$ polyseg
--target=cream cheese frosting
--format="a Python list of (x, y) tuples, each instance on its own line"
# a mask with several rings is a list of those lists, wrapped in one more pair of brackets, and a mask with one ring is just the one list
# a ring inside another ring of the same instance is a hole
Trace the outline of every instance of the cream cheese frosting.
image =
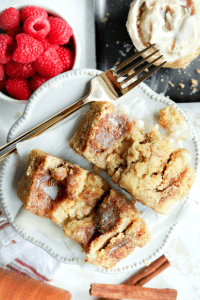
[(174, 62), (183, 58), (199, 50), (200, 46), (200, 0), (194, 0), (135, 0), (131, 5), (127, 22), (127, 29), (135, 47), (140, 51), (146, 47), (149, 43), (153, 44), (156, 43), (155, 48), (160, 50), (160, 53), (167, 62)]

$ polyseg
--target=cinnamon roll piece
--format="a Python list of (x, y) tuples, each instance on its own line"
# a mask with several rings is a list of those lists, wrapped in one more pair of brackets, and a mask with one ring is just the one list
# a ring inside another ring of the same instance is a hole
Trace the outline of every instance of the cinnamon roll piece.
[(156, 124), (150, 133), (146, 134), (144, 141), (140, 144), (136, 143), (130, 148), (127, 158), (127, 165), (126, 169), (120, 171), (120, 176), (117, 184), (122, 188), (129, 192), (135, 199), (148, 206), (159, 213), (164, 214), (179, 200), (186, 196), (194, 183), (195, 175), (194, 171), (189, 164), (191, 157), (188, 151), (182, 148), (177, 149), (171, 145), (171, 141), (167, 138), (161, 135), (158, 131), (158, 127)]
[(88, 112), (82, 119), (78, 129), (74, 134), (70, 142), (70, 146), (79, 154), (83, 156), (98, 167), (102, 169), (109, 169), (109, 175), (113, 174), (116, 168), (123, 164), (123, 158), (126, 154), (127, 149), (131, 146), (134, 141), (142, 141), (143, 139), (142, 131), (143, 129), (137, 121), (119, 110), (110, 102), (99, 101), (92, 104)]
[[(109, 103), (107, 104), (94, 103), (89, 110), (83, 119), (80, 126), (70, 142), (70, 146), (78, 153), (99, 167), (106, 170), (112, 181), (117, 185), (131, 194), (131, 196), (141, 203), (150, 207), (159, 213), (166, 214), (170, 207), (179, 200), (187, 195), (194, 182), (195, 175), (194, 171), (190, 165), (190, 153), (185, 149), (178, 149), (173, 147), (170, 139), (160, 134), (158, 130), (158, 125), (154, 126), (151, 131), (144, 136), (138, 129), (134, 120), (131, 122), (125, 114), (122, 114), (120, 120), (128, 120), (128, 130), (123, 132), (120, 128), (118, 110)], [(112, 112), (112, 122), (108, 121), (111, 110)], [(170, 180), (166, 181), (166, 176), (169, 176)], [(107, 143), (108, 140), (112, 140), (112, 143)], [(97, 110), (97, 114), (92, 113)], [(107, 111), (109, 106), (109, 114)]]
[[(199, 0), (136, 0), (131, 3), (126, 26), (131, 39), (134, 45), (139, 52), (151, 44), (157, 43), (154, 48), (145, 53), (144, 57), (145, 57), (156, 50), (160, 50), (160, 54), (151, 57), (149, 61), (153, 60), (163, 54), (163, 61), (168, 61), (163, 67), (172, 69), (179, 68), (185, 69), (200, 53), (200, 4)], [(161, 60), (157, 63), (160, 64)]]
[(110, 187), (109, 183), (104, 179), (88, 171), (83, 169), (77, 165), (72, 164), (59, 158), (37, 149), (35, 149), (30, 152), (25, 171), (19, 182), (17, 194), (19, 198), (23, 203), (25, 208), (30, 212), (39, 216), (48, 218), (54, 221), (55, 223), (60, 224), (67, 219), (71, 219), (75, 217), (80, 219), (89, 214), (97, 204), (100, 199), (106, 194)]
[[(131, 202), (117, 190), (111, 189), (109, 183), (104, 179), (92, 173), (77, 166), (40, 150), (34, 149), (29, 155), (25, 172), (19, 182), (17, 195), (22, 201), (26, 209), (33, 214), (50, 219), (62, 227), (65, 235), (79, 244), (86, 253), (85, 262), (106, 268), (110, 268), (115, 267), (118, 262), (133, 252), (136, 247), (143, 247), (150, 241), (151, 235), (145, 221), (140, 216), (134, 205), (134, 201)], [(57, 195), (52, 196), (52, 192), (48, 191), (49, 188), (58, 188)]]
[(104, 199), (97, 209), (88, 217), (81, 220), (73, 220), (68, 222), (64, 227), (64, 231), (65, 235), (79, 243), (82, 246), (86, 253), (85, 263), (86, 262), (109, 269), (115, 267), (117, 263), (132, 253), (136, 247), (143, 247), (151, 240), (151, 234), (144, 220), (140, 216), (134, 205), (134, 202), (132, 203), (123, 195), (117, 190), (111, 189), (109, 194)]

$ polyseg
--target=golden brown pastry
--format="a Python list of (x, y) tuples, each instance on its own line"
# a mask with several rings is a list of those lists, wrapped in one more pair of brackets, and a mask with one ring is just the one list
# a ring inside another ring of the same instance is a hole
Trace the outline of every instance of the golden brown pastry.
[[(25, 172), (19, 182), (17, 194), (28, 211), (42, 217), (49, 218), (57, 224), (63, 225), (64, 234), (71, 239), (80, 244), (86, 254), (85, 262), (106, 268), (110, 268), (115, 267), (117, 263), (134, 251), (135, 247), (142, 247), (150, 241), (151, 237), (149, 230), (144, 220), (140, 218), (139, 214), (134, 206), (134, 202), (132, 203), (116, 190), (110, 190), (110, 186), (107, 181), (96, 175), (77, 166), (40, 150), (34, 149), (29, 155)], [(54, 197), (50, 196), (47, 189), (52, 187), (57, 188), (57, 195)]]
[[(25, 172), (19, 182), (17, 194), (20, 200), (23, 202), (24, 206), (28, 211), (40, 216), (52, 219), (55, 223), (60, 224), (67, 219), (76, 217), (80, 219), (84, 216), (88, 215), (93, 208), (101, 198), (108, 191), (110, 187), (107, 181), (100, 177), (88, 171), (81, 168), (77, 165), (72, 164), (52, 155), (46, 153), (40, 150), (35, 149), (30, 152), (27, 163)], [(50, 195), (49, 188), (52, 188), (57, 190), (57, 194), (54, 199)]]
[[(143, 136), (133, 120), (126, 119), (125, 114), (121, 113), (121, 120), (127, 120), (128, 125), (127, 130), (120, 130), (118, 111), (111, 103), (97, 103), (93, 104), (83, 119), (77, 131), (70, 141), (70, 145), (73, 149), (91, 162), (106, 170), (113, 182), (130, 193), (132, 197), (160, 213), (166, 214), (172, 205), (185, 196), (186, 196), (193, 184), (195, 176), (194, 171), (189, 164), (190, 158), (189, 152), (185, 149), (177, 149), (172, 146), (170, 139), (160, 134), (158, 130), (158, 125), (154, 125), (151, 132)], [(170, 180), (166, 181), (166, 175), (168, 171)], [(112, 114), (112, 122), (108, 122), (111, 112)], [(113, 143), (104, 143), (109, 139)], [(93, 113), (98, 110), (98, 113)]]
[(140, 217), (138, 212), (132, 203), (122, 195), (118, 190), (111, 189), (109, 195), (107, 195), (97, 209), (90, 216), (80, 220), (73, 220), (68, 222), (64, 227), (64, 231), (65, 235), (79, 243), (83, 248), (87, 254), (84, 262), (86, 262), (109, 269), (115, 267), (118, 262), (126, 257), (133, 252), (136, 247), (143, 247), (150, 241), (151, 237), (149, 230), (144, 220)]
[[(145, 57), (156, 50), (160, 50), (159, 54), (157, 54), (149, 59), (151, 61), (158, 57), (158, 56), (163, 54), (163, 61), (168, 61), (164, 66), (166, 68), (184, 68), (188, 66), (192, 60), (198, 56), (200, 52), (200, 4), (199, 0), (150, 0), (136, 0), (131, 3), (127, 21), (127, 30), (134, 45), (139, 52), (151, 44), (157, 43), (154, 48), (145, 53)], [(155, 64), (160, 64), (162, 60), (158, 60)]]
[[(71, 148), (97, 166), (102, 169), (108, 169), (109, 167), (111, 174), (123, 162), (123, 158), (126, 154), (127, 150), (132, 144), (135, 141), (142, 141), (143, 137), (141, 129), (136, 122), (131, 117), (116, 109), (112, 103), (102, 101), (93, 103), (87, 113), (83, 118), (78, 129), (74, 134), (70, 142)], [(110, 161), (107, 160), (109, 156)]]
[[(171, 142), (169, 139), (161, 135), (158, 131), (158, 127), (156, 124), (152, 129), (151, 133), (146, 134), (144, 141), (141, 143), (136, 143), (128, 150), (130, 150), (127, 156), (127, 167), (123, 170), (118, 171), (116, 183), (122, 188), (129, 192), (135, 199), (141, 202), (141, 203), (150, 207), (159, 213), (166, 214), (173, 204), (187, 195), (194, 182), (195, 176), (194, 170), (192, 168), (189, 164), (190, 160), (190, 153), (185, 149), (177, 149), (171, 146)], [(115, 181), (115, 174), (113, 177), (113, 181)]]

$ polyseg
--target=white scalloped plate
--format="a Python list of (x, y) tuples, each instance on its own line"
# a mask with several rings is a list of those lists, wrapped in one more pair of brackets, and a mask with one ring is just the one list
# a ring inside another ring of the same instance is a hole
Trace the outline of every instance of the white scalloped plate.
[[(8, 142), (51, 116), (81, 98), (86, 93), (86, 87), (91, 79), (102, 72), (90, 69), (83, 70), (74, 70), (61, 74), (45, 83), (32, 95), (27, 104), (24, 112), (22, 116), (12, 127), (8, 135)], [(67, 248), (64, 241), (56, 241), (50, 238), (38, 230), (34, 230), (26, 232), (15, 223), (15, 218), (22, 204), (16, 194), (18, 180), (21, 175), (22, 170), (17, 166), (20, 161), (18, 155), (12, 154), (4, 163), (0, 179), (0, 197), (2, 206), (9, 221), (15, 230), (25, 239), (42, 248), (59, 261), (68, 264), (78, 264), (77, 257)], [(116, 268), (110, 270), (106, 270), (102, 268), (95, 268), (96, 271), (107, 273), (111, 273), (124, 272), (139, 267), (143, 266), (148, 262), (150, 262), (163, 253), (164, 249), (167, 245), (177, 224), (177, 215), (170, 210), (170, 217), (168, 222), (162, 232), (158, 234), (142, 249), (136, 248), (134, 252), (125, 259), (118, 263)], [(157, 114), (159, 109), (169, 105), (174, 105), (185, 118), (191, 128), (193, 136), (192, 140), (185, 142), (184, 147), (188, 149), (192, 156), (191, 164), (196, 173), (199, 166), (199, 161), (200, 153), (197, 138), (193, 127), (184, 112), (172, 101), (154, 92), (143, 83), (142, 83), (119, 100), (125, 103), (136, 97), (145, 99), (148, 111), (151, 113), (153, 122), (156, 123), (155, 115)], [(183, 200), (176, 204), (176, 209), (181, 213), (184, 206), (188, 200), (188, 196)], [(80, 112), (76, 112), (75, 118), (80, 118)], [(157, 214), (151, 210), (156, 218)], [(67, 161), (67, 153), (65, 158)]]

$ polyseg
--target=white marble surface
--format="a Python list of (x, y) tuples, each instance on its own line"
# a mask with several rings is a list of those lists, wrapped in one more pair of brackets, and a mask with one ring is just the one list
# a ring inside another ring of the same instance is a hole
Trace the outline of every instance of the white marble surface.
[[(171, 262), (171, 267), (166, 270), (147, 284), (146, 287), (165, 288), (174, 288), (178, 290), (178, 300), (193, 300), (200, 299), (200, 236), (199, 232), (200, 224), (200, 202), (199, 198), (200, 190), (199, 184), (200, 176), (199, 174), (191, 194), (191, 208), (188, 212), (188, 216), (177, 227), (169, 244), (164, 253)], [(88, 300), (93, 298), (89, 295), (90, 283), (110, 283), (117, 284), (122, 282), (130, 276), (133, 272), (109, 275), (95, 272), (90, 272), (78, 266), (61, 264), (61, 268), (51, 284), (69, 290), (72, 294), (72, 300)], [(92, 8), (92, 1), (88, 0), (73, 0), (77, 9), (77, 18), (75, 18), (78, 33), (80, 34), (82, 49), (82, 59), (80, 67), (95, 68), (95, 64), (94, 43), (90, 43), (90, 47), (88, 47), (89, 40), (92, 34), (94, 35), (94, 20), (90, 18), (88, 21), (89, 12)], [(20, 116), (24, 109), (24, 105), (18, 104), (10, 104), (0, 99), (0, 146), (4, 144), (10, 127)], [(195, 127), (199, 138), (200, 138), (200, 103), (179, 104), (188, 115)], [(55, 6), (57, 10), (62, 9), (62, 12), (68, 13), (73, 17), (72, 8), (69, 4), (73, 2), (69, 0), (58, 0), (50, 2)], [(5, 1), (0, 1), (0, 10), (13, 5), (13, 3), (20, 3), (23, 1), (15, 0), (9, 0)], [(78, 22), (82, 18), (87, 19), (84, 26), (80, 27)], [(81, 35), (83, 30), (87, 31), (88, 35)], [(35, 0), (34, 2), (40, 4), (41, 0)], [(43, 3), (49, 3), (50, 1), (42, 0)]]

